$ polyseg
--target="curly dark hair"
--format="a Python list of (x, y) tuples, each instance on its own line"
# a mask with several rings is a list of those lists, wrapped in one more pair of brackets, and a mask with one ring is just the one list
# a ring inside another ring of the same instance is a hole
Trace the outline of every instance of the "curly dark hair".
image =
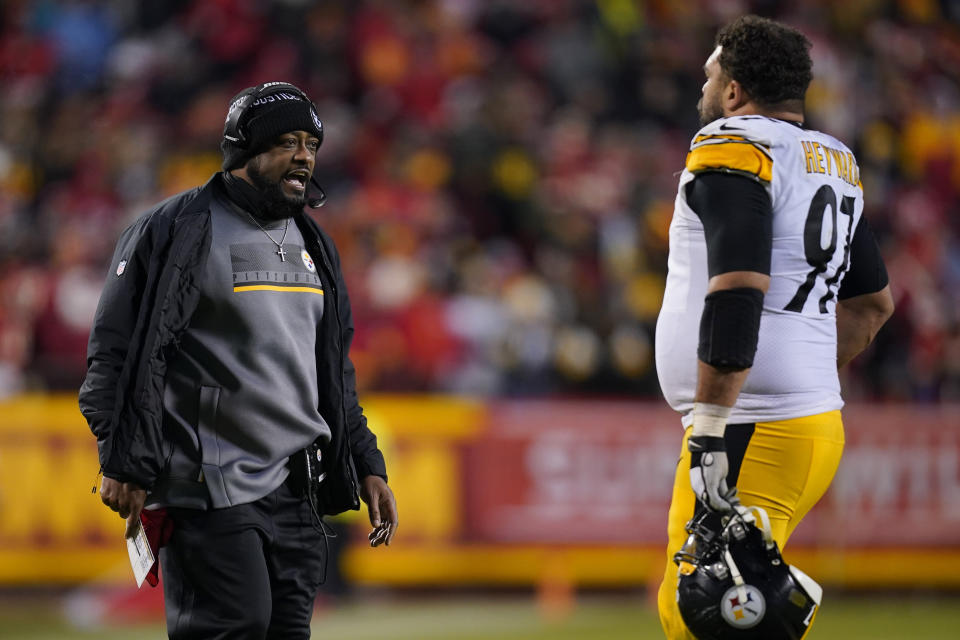
[(716, 45), (722, 47), (719, 59), (720, 68), (731, 78), (739, 83), (750, 97), (761, 106), (770, 107), (789, 101), (800, 101), (801, 105), (812, 78), (812, 61), (809, 54), (811, 43), (804, 35), (795, 29), (774, 21), (754, 15), (745, 15), (724, 26), (717, 35)]

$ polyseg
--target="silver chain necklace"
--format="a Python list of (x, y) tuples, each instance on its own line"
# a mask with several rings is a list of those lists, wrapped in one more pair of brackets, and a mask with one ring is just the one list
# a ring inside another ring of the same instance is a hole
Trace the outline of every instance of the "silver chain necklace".
[(276, 253), (280, 258), (282, 262), (285, 262), (285, 256), (287, 252), (283, 249), (283, 245), (288, 228), (290, 218), (287, 217), (280, 242), (276, 242), (272, 237), (259, 223), (250, 213), (243, 209), (244, 213), (246, 213), (251, 220), (277, 247)]

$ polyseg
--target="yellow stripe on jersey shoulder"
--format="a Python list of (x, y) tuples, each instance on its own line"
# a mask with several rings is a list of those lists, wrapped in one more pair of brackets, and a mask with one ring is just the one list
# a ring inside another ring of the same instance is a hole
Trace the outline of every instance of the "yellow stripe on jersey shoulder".
[(719, 136), (698, 136), (704, 140), (695, 140), (694, 146), (688, 154), (686, 160), (686, 169), (693, 173), (714, 170), (725, 170), (749, 174), (764, 182), (771, 182), (773, 159), (760, 147), (742, 138), (736, 140), (734, 136), (720, 138)]
[(694, 146), (698, 145), (705, 142), (712, 143), (721, 143), (725, 141), (732, 141), (749, 142), (746, 137), (730, 134), (721, 135), (717, 134), (711, 135), (705, 134), (701, 134), (696, 136), (692, 144)]

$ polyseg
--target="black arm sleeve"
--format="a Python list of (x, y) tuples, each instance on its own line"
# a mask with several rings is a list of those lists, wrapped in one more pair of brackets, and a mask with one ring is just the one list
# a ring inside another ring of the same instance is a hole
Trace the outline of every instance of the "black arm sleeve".
[(877, 292), (887, 286), (889, 280), (885, 265), (874, 236), (868, 225), (865, 217), (861, 217), (850, 246), (850, 267), (842, 281), (837, 295), (840, 300)]
[(686, 201), (703, 223), (706, 238), (708, 259), (708, 273), (710, 277), (732, 271), (752, 271), (769, 275), (772, 243), (772, 204), (768, 193), (762, 184), (745, 176), (719, 172), (703, 172), (686, 185)]

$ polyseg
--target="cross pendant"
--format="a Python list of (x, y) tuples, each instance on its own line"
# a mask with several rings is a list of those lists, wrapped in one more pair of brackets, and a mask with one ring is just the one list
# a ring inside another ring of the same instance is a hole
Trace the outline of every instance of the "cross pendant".
[(285, 258), (286, 252), (283, 248), (281, 244), (279, 247), (278, 245), (278, 251), (275, 253), (280, 256), (282, 262), (285, 262)]

